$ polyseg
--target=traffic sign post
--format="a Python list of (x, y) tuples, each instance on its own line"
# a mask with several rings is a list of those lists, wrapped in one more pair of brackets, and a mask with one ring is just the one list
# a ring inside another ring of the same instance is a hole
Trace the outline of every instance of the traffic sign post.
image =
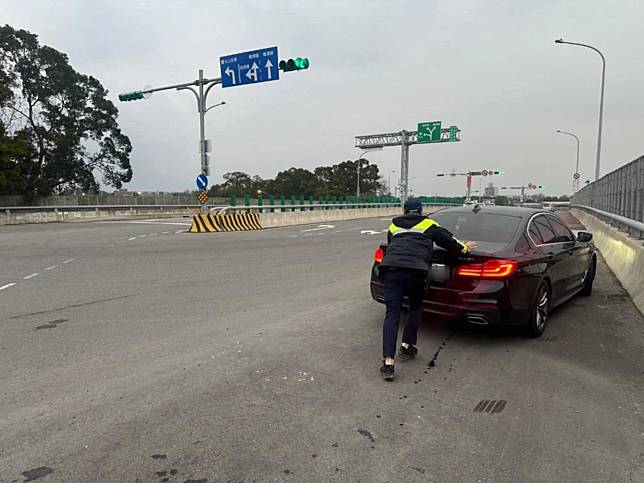
[(360, 136), (355, 136), (356, 142), (355, 147), (365, 150), (375, 148), (381, 148), (391, 146), (401, 146), (400, 191), (400, 200), (402, 205), (407, 200), (409, 181), (409, 146), (416, 144), (427, 143), (460, 142), (459, 136), (460, 130), (457, 126), (451, 126), (448, 128), (441, 128), (442, 122), (440, 121), (419, 123), (417, 131), (410, 131), (402, 130), (397, 132)]
[[(431, 122), (418, 123), (417, 130), (417, 143), (424, 143), (441, 142), (441, 127), (442, 121), (433, 121)], [(450, 139), (451, 141), (452, 134), (451, 127), (450, 130)]]
[(220, 57), (220, 66), (222, 83), (222, 87), (225, 88), (243, 85), (260, 83), (270, 81), (279, 80), (279, 63), (277, 47), (271, 47), (262, 49), (234, 54)]

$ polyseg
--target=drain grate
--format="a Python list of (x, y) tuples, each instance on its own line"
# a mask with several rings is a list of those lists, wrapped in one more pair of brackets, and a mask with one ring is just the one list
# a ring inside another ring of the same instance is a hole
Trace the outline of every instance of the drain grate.
[(507, 401), (503, 400), (481, 400), (474, 409), (474, 412), (484, 413), (499, 413), (503, 411), (507, 405)]

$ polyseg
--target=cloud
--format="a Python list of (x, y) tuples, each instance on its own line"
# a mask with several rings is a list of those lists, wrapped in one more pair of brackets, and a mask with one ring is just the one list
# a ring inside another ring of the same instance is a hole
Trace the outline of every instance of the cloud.
[[(194, 80), (200, 67), (211, 77), (218, 76), (218, 56), (277, 44), (281, 58), (307, 56), (312, 64), (308, 71), (283, 74), (278, 82), (231, 89), (214, 88), (211, 103), (224, 99), (228, 103), (207, 113), (207, 136), (213, 140), (213, 177), (215, 182), (227, 171), (239, 170), (268, 177), (292, 166), (309, 168), (357, 157), (353, 136), (415, 128), (420, 121), (439, 120), (462, 127), (462, 143), (411, 147), (410, 174), (415, 193), (459, 194), (464, 191), (463, 179), (435, 178), (437, 172), (489, 168), (505, 170), (504, 184), (543, 183), (551, 194), (569, 191), (575, 154), (574, 140), (553, 133), (557, 128), (578, 133), (582, 143), (580, 160), (584, 179), (594, 172), (600, 72), (599, 58), (593, 52), (552, 43), (559, 36), (598, 45), (608, 58), (602, 172), (606, 172), (640, 155), (644, 150), (640, 119), (644, 102), (641, 93), (644, 65), (639, 49), (641, 8), (637, 1), (622, 1), (619, 10), (602, 1), (537, 2), (475, 1), (428, 2), (199, 1), (24, 1), (3, 3), (3, 22), (38, 33), (41, 42), (67, 53), (76, 70), (98, 76), (116, 103), (118, 93), (149, 85), (158, 86)], [(119, 103), (121, 126), (134, 143), (132, 189), (182, 190), (192, 188), (198, 168), (198, 120), (195, 101), (189, 92), (167, 91), (141, 102)], [(368, 157), (386, 174), (399, 169), (400, 149), (389, 148)]]

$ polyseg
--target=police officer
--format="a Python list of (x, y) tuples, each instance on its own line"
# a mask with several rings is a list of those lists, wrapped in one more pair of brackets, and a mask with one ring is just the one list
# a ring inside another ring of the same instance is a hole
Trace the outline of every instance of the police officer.
[(405, 360), (415, 357), (417, 353), (416, 343), (418, 330), (421, 319), (421, 308), (425, 290), (425, 281), (431, 262), (431, 256), (434, 243), (449, 251), (462, 254), (466, 254), (475, 246), (474, 242), (460, 242), (447, 230), (431, 219), (422, 215), (422, 206), (419, 199), (411, 198), (404, 203), (404, 214), (393, 219), (387, 234), (388, 248), (379, 269), (384, 271), (384, 294), (386, 309), (383, 331), (383, 364), (380, 370), (385, 380), (394, 380), (394, 359), (396, 350), (398, 330), (403, 297), (407, 296), (409, 300), (409, 311), (402, 338), (402, 344), (399, 351), (400, 359)]

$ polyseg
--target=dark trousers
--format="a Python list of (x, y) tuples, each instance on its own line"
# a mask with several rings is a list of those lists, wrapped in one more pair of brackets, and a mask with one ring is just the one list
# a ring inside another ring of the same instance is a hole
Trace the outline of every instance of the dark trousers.
[(384, 296), (386, 307), (386, 312), (383, 330), (383, 357), (395, 357), (397, 345), (397, 337), (400, 319), (403, 297), (407, 296), (409, 300), (409, 311), (406, 324), (403, 333), (402, 342), (413, 345), (417, 344), (417, 334), (421, 319), (421, 308), (425, 290), (424, 286), (425, 272), (399, 268), (394, 270), (388, 269), (384, 276)]

